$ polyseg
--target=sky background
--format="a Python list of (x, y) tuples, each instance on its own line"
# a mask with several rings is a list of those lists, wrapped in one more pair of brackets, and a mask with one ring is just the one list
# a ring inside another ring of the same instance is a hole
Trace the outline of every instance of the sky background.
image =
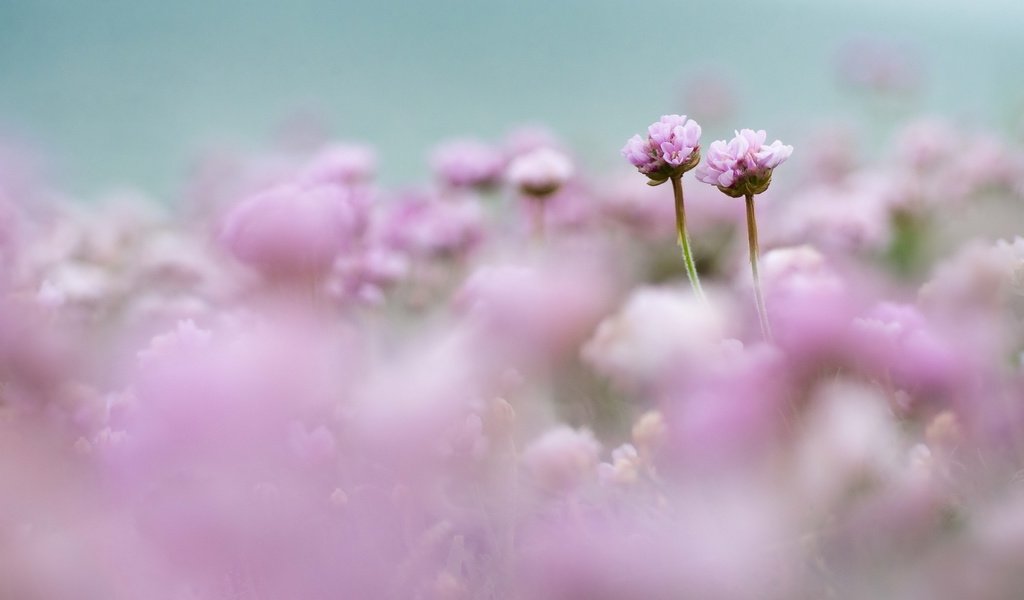
[[(519, 123), (545, 124), (564, 137), (595, 167), (616, 164), (623, 141), (665, 112), (687, 112), (680, 89), (691, 75), (712, 71), (731, 80), (737, 93), (736, 127), (762, 128), (789, 141), (822, 120), (850, 119), (872, 130), (872, 108), (837, 84), (835, 53), (849, 39), (868, 36), (909, 48), (923, 68), (925, 86), (899, 113), (939, 112), (991, 126), (1010, 124), (1024, 105), (1024, 2), (1017, 0), (776, 0), (735, 0), (729, 3), (656, 0), (468, 0), (347, 2), (336, 0), (0, 0), (0, 128), (32, 141), (48, 157), (61, 184), (86, 198), (117, 186), (132, 185), (168, 198), (181, 188), (189, 164), (203, 151), (218, 148), (253, 150), (270, 147), (280, 124), (299, 114), (318, 115), (336, 137), (370, 142), (379, 148), (385, 181), (410, 181), (423, 176), (429, 147), (445, 137), (466, 134), (495, 139)], [(725, 124), (706, 128), (708, 136), (724, 137)]]

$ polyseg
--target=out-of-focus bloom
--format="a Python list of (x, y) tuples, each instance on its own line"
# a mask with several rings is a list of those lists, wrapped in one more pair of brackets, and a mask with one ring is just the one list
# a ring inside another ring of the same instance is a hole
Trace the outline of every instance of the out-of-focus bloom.
[(716, 70), (712, 69), (695, 75), (686, 82), (683, 97), (683, 105), (689, 107), (688, 113), (704, 121), (715, 122), (721, 122), (732, 116), (736, 112), (737, 101), (733, 82), (721, 74)]
[(567, 426), (561, 426), (549, 431), (533, 442), (523, 451), (522, 459), (524, 466), (538, 486), (547, 491), (558, 492), (570, 490), (588, 478), (595, 475), (600, 447), (592, 432), (584, 429), (575, 430)]
[(896, 94), (913, 92), (919, 88), (923, 78), (919, 61), (910, 48), (890, 40), (866, 38), (859, 38), (847, 42), (839, 50), (836, 60), (838, 75), (843, 83), (857, 89), (879, 93)]
[(772, 346), (756, 345), (745, 348), (735, 341), (722, 349), (719, 360), (702, 362), (700, 368), (681, 373), (666, 390), (660, 404), (666, 416), (668, 438), (660, 462), (668, 470), (682, 469), (702, 473), (727, 472), (738, 469), (755, 468), (771, 458), (786, 429), (786, 416), (792, 390), (785, 355)]
[(52, 303), (58, 300), (57, 304), (65, 306), (74, 306), (80, 309), (96, 309), (101, 307), (117, 293), (117, 282), (111, 272), (97, 265), (81, 261), (66, 261), (56, 265), (48, 273), (41, 287), (39, 299), (46, 303)]
[(356, 252), (346, 253), (336, 261), (332, 271), (332, 277), (326, 287), (328, 293), (343, 301), (352, 300), (373, 305), (381, 303), (384, 299), (385, 292), (406, 277), (410, 271), (410, 257), (403, 252), (380, 243), (371, 245)]
[(389, 248), (403, 252), (411, 257), (431, 259), (459, 257), (469, 253), (482, 243), (486, 234), (483, 212), (479, 203), (470, 197), (447, 201), (432, 195), (413, 193), (401, 197), (387, 209), (380, 226), (379, 234), (382, 242)]
[(260, 193), (238, 204), (226, 217), (219, 240), (235, 257), (268, 275), (293, 276), (325, 273), (342, 250), (353, 243), (365, 225), (366, 207), (354, 192), (336, 185), (321, 185), (312, 187), (284, 185)]
[(962, 152), (957, 154), (954, 167), (955, 175), (965, 189), (964, 193), (1015, 191), (1014, 187), (1024, 183), (1024, 153), (1020, 148), (992, 135), (976, 135), (971, 138)]
[(350, 185), (368, 182), (374, 178), (377, 168), (377, 154), (371, 147), (357, 144), (336, 144), (326, 148), (316, 155), (307, 165), (303, 171), (301, 176), (304, 180), (319, 184), (330, 183), (341, 185)]
[(962, 138), (962, 132), (947, 120), (935, 117), (926, 117), (910, 122), (897, 133), (895, 144), (898, 159), (919, 171), (927, 171), (939, 167), (946, 161), (953, 157), (958, 150), (954, 141)]
[(879, 252), (887, 248), (893, 236), (890, 211), (890, 191), (884, 182), (863, 178), (851, 178), (842, 184), (813, 186), (795, 195), (779, 210), (772, 213), (771, 239), (783, 244), (796, 243), (809, 243), (824, 251), (845, 255), (852, 252)]
[(818, 390), (813, 409), (804, 422), (803, 438), (800, 442), (797, 473), (807, 498), (826, 506), (874, 486), (883, 485), (898, 474), (907, 451), (897, 423), (883, 395), (868, 387), (850, 382), (838, 382), (825, 385)]
[(643, 174), (649, 177), (653, 183), (659, 183), (692, 169), (700, 159), (700, 142), (701, 128), (699, 124), (683, 115), (665, 115), (657, 122), (649, 126), (647, 138), (636, 135), (629, 139), (621, 151), (622, 155)]
[[(450, 445), (444, 436), (457, 424), (463, 422), (477, 399), (486, 393), (490, 366), (486, 361), (473, 360), (476, 348), (463, 332), (457, 328), (451, 332), (424, 335), (409, 341), (394, 355), (375, 362), (363, 373), (345, 416), (345, 424), (356, 439), (378, 454), (376, 460), (411, 473), (450, 454)], [(405, 373), (401, 378), (393, 377), (394, 372)]]
[(598, 467), (598, 473), (601, 483), (607, 485), (626, 485), (634, 483), (638, 478), (641, 461), (638, 451), (632, 444), (625, 444), (612, 451), (611, 462), (601, 463)]
[(634, 445), (643, 456), (647, 457), (657, 450), (664, 442), (666, 434), (666, 424), (662, 413), (656, 410), (644, 412), (635, 422), (631, 430), (631, 435)]
[(680, 512), (651, 519), (649, 510), (632, 506), (603, 514), (539, 521), (522, 536), (524, 562), (521, 575), (532, 599), (551, 600), (644, 598), (651, 600), (668, 600), (681, 597), (710, 598), (725, 600), (775, 600), (792, 597), (785, 566), (792, 558), (793, 544), (778, 543), (788, 520), (775, 499), (758, 494), (759, 490), (702, 483), (692, 494), (674, 498)]
[[(595, 222), (598, 212), (590, 192), (577, 182), (571, 180), (567, 185), (556, 192), (542, 198), (526, 196), (519, 205), (524, 216), (535, 228), (539, 222), (543, 224), (544, 231), (555, 232), (587, 232)], [(544, 200), (539, 202), (534, 200)]]
[(828, 123), (818, 126), (800, 143), (804, 151), (801, 156), (809, 165), (809, 177), (815, 182), (836, 183), (843, 181), (845, 177), (852, 173), (859, 164), (857, 127), (850, 123), (842, 121)]
[(15, 254), (18, 250), (21, 224), (21, 217), (15, 207), (6, 201), (0, 192), (0, 266), (4, 266), (5, 273), (10, 271), (9, 265), (13, 262)]
[(776, 328), (776, 342), (790, 354), (797, 366), (811, 366), (834, 360), (846, 353), (849, 322), (857, 315), (858, 290), (852, 288), (832, 263), (819, 251), (809, 246), (775, 248), (765, 254), (761, 263), (765, 297), (772, 307), (772, 318)]
[(967, 244), (952, 256), (935, 267), (932, 276), (920, 289), (919, 296), (922, 304), (927, 308), (948, 313), (980, 311), (1017, 304), (1024, 295), (1024, 238), (1018, 237), (1011, 241), (1001, 240), (994, 244), (975, 242)]
[(335, 436), (323, 425), (308, 429), (300, 423), (294, 422), (289, 426), (288, 433), (289, 446), (296, 457), (303, 461), (312, 462), (322, 462), (329, 461), (333, 456), (336, 445)]
[[(489, 265), (478, 269), (469, 276), (454, 298), (455, 307), (473, 324), (480, 337), (480, 343), (493, 358), (515, 359), (517, 363), (548, 367), (576, 354), (579, 346), (611, 305), (613, 290), (608, 272), (601, 272), (596, 264), (569, 258), (539, 267), (519, 264)], [(508, 342), (497, 347), (492, 343), (497, 338)]]
[[(882, 302), (866, 315), (853, 321), (853, 344), (859, 361), (880, 379), (888, 382), (898, 389), (932, 400), (947, 400), (961, 377), (964, 363), (954, 350), (955, 346), (937, 334), (920, 312), (913, 306)], [(913, 406), (897, 406), (902, 411), (909, 411)], [(903, 401), (910, 401), (909, 396), (904, 396)]]
[(529, 196), (540, 198), (548, 196), (559, 189), (572, 177), (574, 170), (571, 160), (562, 152), (549, 148), (540, 148), (513, 159), (506, 170), (505, 178), (521, 192)]
[(783, 145), (778, 139), (769, 145), (765, 145), (766, 131), (744, 129), (737, 132), (734, 138), (728, 142), (720, 140), (711, 143), (703, 163), (697, 168), (696, 175), (699, 180), (716, 186), (724, 193), (733, 197), (741, 197), (749, 194), (754, 195), (764, 192), (770, 184), (773, 169), (789, 158), (793, 151), (792, 146)]
[(675, 233), (674, 210), (672, 203), (662, 201), (661, 191), (650, 187), (634, 176), (620, 176), (599, 188), (601, 213), (607, 218), (647, 238), (656, 239), (668, 238)]
[(543, 148), (549, 148), (563, 151), (563, 144), (554, 133), (542, 126), (524, 126), (514, 130), (505, 137), (502, 144), (508, 156), (515, 158)]
[(477, 188), (484, 188), (497, 184), (507, 161), (499, 149), (481, 141), (470, 139), (460, 139), (441, 144), (431, 154), (431, 165), (435, 174), (444, 184), (454, 188), (472, 187)]
[(582, 357), (598, 371), (627, 386), (638, 385), (642, 387), (663, 383), (666, 378), (712, 359), (731, 332), (729, 313), (722, 303), (715, 306), (689, 294), (682, 294), (675, 290), (649, 287), (639, 289), (632, 294), (618, 313), (604, 320), (582, 350)]

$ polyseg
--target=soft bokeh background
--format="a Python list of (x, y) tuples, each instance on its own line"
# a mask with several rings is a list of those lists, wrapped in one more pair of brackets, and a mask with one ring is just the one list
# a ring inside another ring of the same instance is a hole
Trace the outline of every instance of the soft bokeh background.
[[(867, 138), (878, 137), (901, 115), (935, 111), (991, 126), (1017, 128), (1024, 99), (1024, 36), (1018, 35), (1024, 7), (1020, 0), (905, 0), (895, 3), (882, 0), (739, 0), (725, 4), (676, 0), (520, 0), (516, 1), (442, 0), (427, 2), (312, 0), (277, 2), (265, 0), (0, 0), (0, 126), (40, 147), (63, 186), (87, 197), (119, 184), (133, 184), (163, 196), (174, 195), (197, 154), (214, 149), (251, 149), (271, 146), (289, 123), (379, 145), (383, 159), (382, 177), (389, 182), (411, 181), (425, 174), (425, 153), (442, 137), (464, 134), (495, 138), (520, 122), (544, 123), (565, 137), (594, 165), (617, 164), (621, 142), (663, 112), (686, 112), (686, 82), (712, 72), (732, 83), (738, 105), (735, 123), (709, 124), (708, 133), (721, 136), (732, 126), (767, 127), (772, 135), (794, 140), (818, 120), (850, 120), (863, 126)], [(839, 49), (855, 39), (876, 40), (903, 53), (919, 72), (921, 86), (897, 103), (879, 103), (840, 86), (836, 66)]]

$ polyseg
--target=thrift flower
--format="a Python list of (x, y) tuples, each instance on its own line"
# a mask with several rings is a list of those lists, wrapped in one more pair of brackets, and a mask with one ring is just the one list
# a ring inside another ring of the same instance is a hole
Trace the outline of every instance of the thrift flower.
[(537, 198), (544, 198), (558, 190), (572, 177), (574, 170), (572, 162), (563, 152), (549, 148), (539, 148), (515, 158), (509, 165), (506, 171), (506, 179), (522, 193)]
[(764, 130), (755, 131), (743, 128), (729, 143), (722, 140), (713, 142), (710, 146), (704, 162), (696, 171), (697, 180), (716, 186), (724, 193), (733, 197), (739, 197), (763, 193), (769, 186), (773, 169), (789, 158), (793, 150), (792, 146), (784, 145), (778, 140), (769, 145), (765, 145), (766, 134)]
[(701, 133), (700, 125), (683, 115), (665, 115), (657, 122), (649, 126), (646, 141), (637, 134), (628, 140), (621, 152), (638, 170), (649, 178), (648, 184), (654, 186), (671, 179), (673, 186), (678, 242), (682, 251), (688, 278), (697, 296), (704, 297), (692, 252), (686, 227), (684, 201), (681, 177), (685, 172), (694, 168), (700, 160), (699, 140)]
[(315, 183), (333, 183), (339, 185), (349, 185), (363, 183), (373, 180), (377, 170), (377, 155), (373, 148), (358, 144), (342, 143), (330, 146), (319, 152), (306, 167), (302, 174), (306, 180)]
[(570, 491), (594, 473), (599, 461), (600, 445), (591, 431), (584, 429), (576, 430), (564, 425), (548, 431), (525, 448), (522, 455), (523, 464), (527, 472), (540, 488), (554, 492)]
[(701, 127), (697, 122), (682, 115), (665, 115), (657, 122), (649, 126), (647, 139), (637, 135), (629, 139), (621, 151), (622, 155), (642, 173), (650, 178), (653, 185), (661, 183), (674, 176), (678, 176), (696, 166), (700, 159), (699, 139), (701, 134)]
[(437, 177), (445, 184), (454, 188), (487, 188), (497, 183), (507, 160), (498, 148), (477, 140), (463, 139), (444, 143), (437, 147), (431, 155), (431, 166)]
[(353, 192), (337, 185), (320, 185), (313, 187), (283, 185), (262, 192), (238, 204), (227, 214), (220, 236), (220, 241), (226, 249), (238, 259), (269, 275), (290, 276), (309, 273), (326, 273), (343, 249), (359, 236), (368, 210)]
[(746, 203), (748, 242), (757, 309), (763, 335), (766, 340), (771, 340), (771, 331), (767, 316), (757, 268), (758, 244), (756, 222), (753, 200), (753, 196), (764, 192), (770, 186), (772, 171), (792, 154), (793, 148), (777, 140), (770, 145), (765, 145), (766, 131), (743, 129), (728, 143), (723, 140), (713, 142), (703, 165), (697, 169), (696, 175), (699, 180), (716, 186), (724, 193), (732, 197), (745, 197)]

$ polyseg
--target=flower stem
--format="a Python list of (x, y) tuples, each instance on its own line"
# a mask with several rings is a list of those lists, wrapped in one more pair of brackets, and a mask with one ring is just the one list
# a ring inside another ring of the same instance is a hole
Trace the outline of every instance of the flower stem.
[(684, 202), (681, 175), (671, 176), (675, 202), (675, 208), (678, 242), (681, 249), (688, 278), (696, 295), (703, 301), (707, 301), (702, 289), (694, 260), (686, 227)]
[(535, 241), (542, 243), (544, 242), (546, 235), (545, 227), (546, 207), (543, 199), (528, 199), (529, 204), (528, 209), (532, 213), (533, 227), (533, 236)]
[(765, 341), (771, 342), (773, 338), (767, 314), (758, 271), (758, 258), (759, 250), (754, 202), (753, 195), (748, 193), (745, 197), (749, 252), (757, 310), (761, 329)]

